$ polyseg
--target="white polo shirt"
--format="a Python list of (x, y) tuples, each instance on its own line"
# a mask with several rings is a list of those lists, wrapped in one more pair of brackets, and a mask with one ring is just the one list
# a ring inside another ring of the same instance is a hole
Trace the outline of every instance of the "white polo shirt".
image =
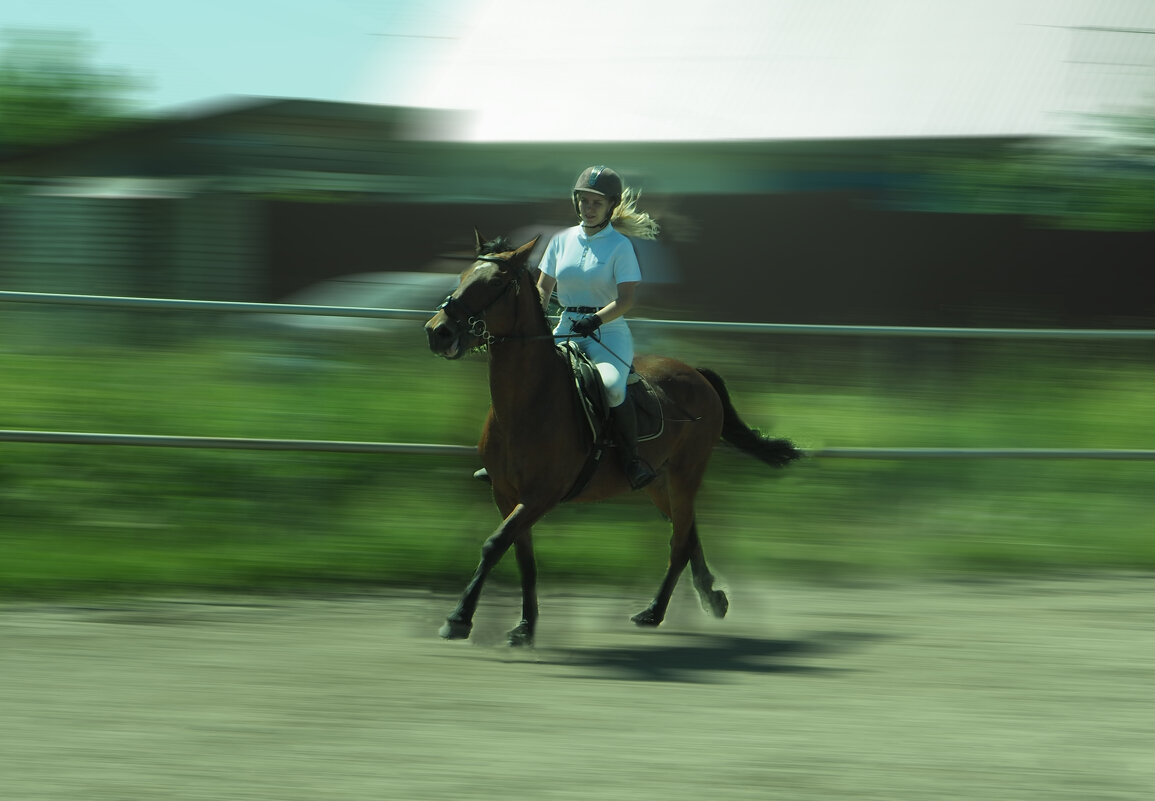
[(558, 297), (562, 306), (586, 306), (600, 309), (618, 297), (617, 284), (641, 281), (641, 271), (633, 246), (627, 237), (613, 229), (612, 224), (608, 224), (592, 236), (586, 234), (580, 225), (563, 230), (554, 236), (549, 243), (539, 265), (542, 272), (556, 279)]

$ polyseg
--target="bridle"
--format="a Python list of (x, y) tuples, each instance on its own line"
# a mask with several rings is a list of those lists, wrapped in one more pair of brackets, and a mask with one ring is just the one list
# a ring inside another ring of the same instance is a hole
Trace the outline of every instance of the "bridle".
[[(515, 296), (519, 296), (522, 274), (528, 271), (524, 266), (515, 265), (513, 274), (498, 293), (487, 303), (479, 309), (475, 311), (452, 293), (434, 310), (443, 313), (458, 332), (463, 330), (470, 335), (478, 338), (480, 342), (473, 350), (486, 350), (498, 343), (516, 340), (533, 340), (540, 339), (561, 340), (578, 338), (577, 334), (561, 334), (549, 333), (541, 335), (509, 336), (496, 336), (488, 330), (485, 314), (494, 306), (502, 300), (512, 286)], [(487, 256), (479, 256), (473, 261), (509, 265), (509, 260)], [(519, 306), (515, 303), (513, 329), (517, 326)], [(625, 361), (602, 342), (603, 347), (620, 361)]]
[[(488, 329), (485, 316), (490, 309), (503, 299), (512, 286), (515, 295), (520, 294), (520, 280), (522, 269), (519, 268), (492, 299), (478, 310), (474, 311), (458, 297), (451, 293), (435, 310), (443, 313), (454, 326), (481, 340), (479, 347), (490, 348), (493, 344), (513, 338), (495, 336)], [(497, 264), (508, 264), (508, 260), (494, 257), (480, 256), (474, 260)], [(517, 307), (515, 303), (515, 325), (516, 323)]]

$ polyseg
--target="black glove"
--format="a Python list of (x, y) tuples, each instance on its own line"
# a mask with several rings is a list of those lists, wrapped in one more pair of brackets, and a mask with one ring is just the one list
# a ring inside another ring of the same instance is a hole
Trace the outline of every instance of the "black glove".
[(584, 337), (588, 337), (596, 331), (603, 322), (596, 313), (581, 316), (574, 320), (571, 329), (573, 333)]

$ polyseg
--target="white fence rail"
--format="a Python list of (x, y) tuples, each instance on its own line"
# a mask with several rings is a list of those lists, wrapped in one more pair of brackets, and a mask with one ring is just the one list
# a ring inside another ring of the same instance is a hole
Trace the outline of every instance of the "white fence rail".
[[(437, 444), (143, 435), (100, 433), (0, 430), (0, 442), (181, 448), (412, 454), (476, 457), (475, 447)], [(1155, 340), (1155, 330), (1116, 329), (1042, 329), (854, 326), (653, 320), (634, 317), (631, 326), (675, 329), (815, 335), (870, 336), (974, 339)], [(430, 311), (353, 307), (234, 302), (0, 291), (0, 302), (6, 302), (118, 308), (330, 316), (423, 320), (432, 315)], [(941, 459), (1155, 460), (1155, 450), (1132, 449), (948, 448), (831, 448), (804, 450), (807, 457), (876, 460)]]
[[(662, 320), (631, 317), (631, 327), (736, 332), (818, 335), (941, 338), (1106, 340), (1155, 340), (1155, 330), (1127, 329), (1062, 329), (859, 326)], [(8, 302), (135, 309), (164, 309), (178, 311), (201, 311), (426, 320), (432, 315), (432, 310), (383, 309), (379, 308), (128, 297), (0, 291), (0, 302)]]
[[(0, 430), (0, 441), (33, 443), (211, 449), (406, 454), (476, 457), (476, 447), (439, 444), (283, 439), (233, 438), (16, 430)], [(922, 459), (968, 459), (1105, 460), (1116, 461), (1155, 460), (1155, 450), (1101, 449), (976, 448), (833, 448), (803, 449), (804, 455), (814, 458), (893, 460)]]

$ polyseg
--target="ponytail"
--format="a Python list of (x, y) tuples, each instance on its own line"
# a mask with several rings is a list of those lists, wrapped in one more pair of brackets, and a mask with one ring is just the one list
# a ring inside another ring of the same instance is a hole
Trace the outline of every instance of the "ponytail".
[(648, 240), (656, 239), (660, 230), (660, 224), (646, 212), (638, 210), (636, 206), (639, 196), (633, 189), (627, 187), (623, 190), (620, 203), (616, 206), (611, 217), (611, 222), (615, 229), (626, 236)]

